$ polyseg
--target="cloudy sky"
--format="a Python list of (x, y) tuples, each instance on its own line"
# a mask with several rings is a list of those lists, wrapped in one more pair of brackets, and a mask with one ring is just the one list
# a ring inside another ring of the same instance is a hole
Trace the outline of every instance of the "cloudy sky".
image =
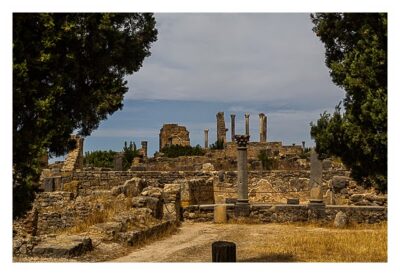
[(244, 112), (250, 112), (250, 128), (251, 140), (258, 140), (258, 115), (261, 111), (268, 116), (268, 141), (282, 141), (286, 144), (300, 144), (303, 139), (308, 147), (313, 145), (309, 132), (310, 121), (316, 121), (324, 110), (332, 111), (334, 107), (344, 96), (343, 91), (331, 83), (328, 70), (324, 63), (324, 50), (323, 45), (312, 31), (312, 25), (309, 14), (291, 13), (234, 14), (228, 13), (198, 14), (194, 13), (182, 14), (161, 13), (155, 15), (159, 32), (158, 39), (151, 48), (152, 55), (144, 61), (143, 66), (139, 72), (128, 78), (129, 91), (125, 97), (123, 110), (114, 114), (86, 139), (84, 151), (101, 150), (121, 150), (124, 141), (135, 141), (138, 146), (141, 140), (149, 140), (149, 155), (158, 150), (158, 133), (164, 123), (176, 123), (186, 126), (190, 133), (191, 145), (204, 144), (204, 128), (210, 128), (210, 144), (216, 140), (216, 113), (220, 111), (225, 112), (226, 127), (230, 128), (230, 113), (236, 113), (236, 133), (242, 133), (244, 128)]

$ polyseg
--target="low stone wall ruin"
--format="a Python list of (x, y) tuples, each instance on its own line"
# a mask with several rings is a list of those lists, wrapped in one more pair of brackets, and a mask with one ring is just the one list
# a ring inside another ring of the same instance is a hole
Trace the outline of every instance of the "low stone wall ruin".
[[(288, 204), (250, 204), (250, 215), (247, 220), (259, 223), (265, 223), (276, 222), (280, 223), (291, 222), (306, 222), (311, 221), (328, 222), (330, 223), (334, 221), (336, 214), (340, 211), (346, 214), (350, 222), (357, 223), (375, 223), (382, 222), (387, 220), (387, 208), (380, 206), (341, 206), (329, 205), (321, 207), (316, 207), (311, 205), (305, 204), (292, 205)], [(183, 219), (198, 222), (211, 222), (214, 218), (214, 205), (193, 205), (183, 208)], [(228, 220), (234, 220), (234, 204), (226, 204)]]

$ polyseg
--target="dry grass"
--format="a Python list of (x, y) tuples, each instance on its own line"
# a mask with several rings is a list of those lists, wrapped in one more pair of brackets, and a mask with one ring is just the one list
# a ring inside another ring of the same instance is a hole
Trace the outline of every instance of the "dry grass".
[[(387, 227), (386, 223), (373, 225), (351, 225), (345, 229), (335, 229), (327, 227), (318, 227), (315, 225), (308, 225), (299, 227), (295, 225), (289, 226), (281, 231), (278, 236), (271, 238), (266, 237), (264, 241), (258, 242), (247, 248), (243, 252), (245, 257), (243, 261), (250, 262), (333, 262), (387, 262)], [(252, 255), (259, 255), (256, 257), (250, 255)]]
[(98, 196), (94, 198), (93, 203), (100, 204), (105, 208), (95, 210), (88, 216), (82, 221), (77, 223), (75, 226), (67, 228), (61, 229), (56, 233), (64, 234), (62, 233), (71, 234), (77, 234), (85, 232), (94, 224), (103, 223), (111, 220), (111, 218), (124, 211), (131, 209), (130, 199), (116, 200), (110, 201), (110, 199), (106, 197), (102, 196)]

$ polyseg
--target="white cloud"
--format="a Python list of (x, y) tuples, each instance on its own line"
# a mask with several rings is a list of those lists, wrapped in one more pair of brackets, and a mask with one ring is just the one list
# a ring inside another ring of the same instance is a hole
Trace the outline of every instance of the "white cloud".
[(129, 80), (130, 91), (126, 98), (143, 99), (192, 100), (225, 102), (246, 101), (294, 101), (300, 98), (312, 98), (318, 101), (337, 101), (342, 95), (331, 82), (328, 71), (324, 63), (324, 48), (312, 31), (312, 25), (308, 14), (156, 14), (159, 37), (152, 47), (152, 56), (145, 60), (143, 68)]

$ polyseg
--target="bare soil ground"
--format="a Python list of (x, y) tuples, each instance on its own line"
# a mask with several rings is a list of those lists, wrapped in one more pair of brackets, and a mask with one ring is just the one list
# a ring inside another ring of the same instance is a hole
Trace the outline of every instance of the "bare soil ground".
[(369, 225), (355, 226), (345, 229), (338, 229), (327, 227), (320, 227), (316, 225), (286, 224), (224, 224), (202, 223), (191, 223), (185, 222), (173, 235), (139, 248), (134, 249), (130, 254), (113, 260), (115, 262), (211, 262), (211, 245), (214, 241), (221, 240), (236, 242), (238, 262), (387, 262), (387, 230), (386, 225)]

